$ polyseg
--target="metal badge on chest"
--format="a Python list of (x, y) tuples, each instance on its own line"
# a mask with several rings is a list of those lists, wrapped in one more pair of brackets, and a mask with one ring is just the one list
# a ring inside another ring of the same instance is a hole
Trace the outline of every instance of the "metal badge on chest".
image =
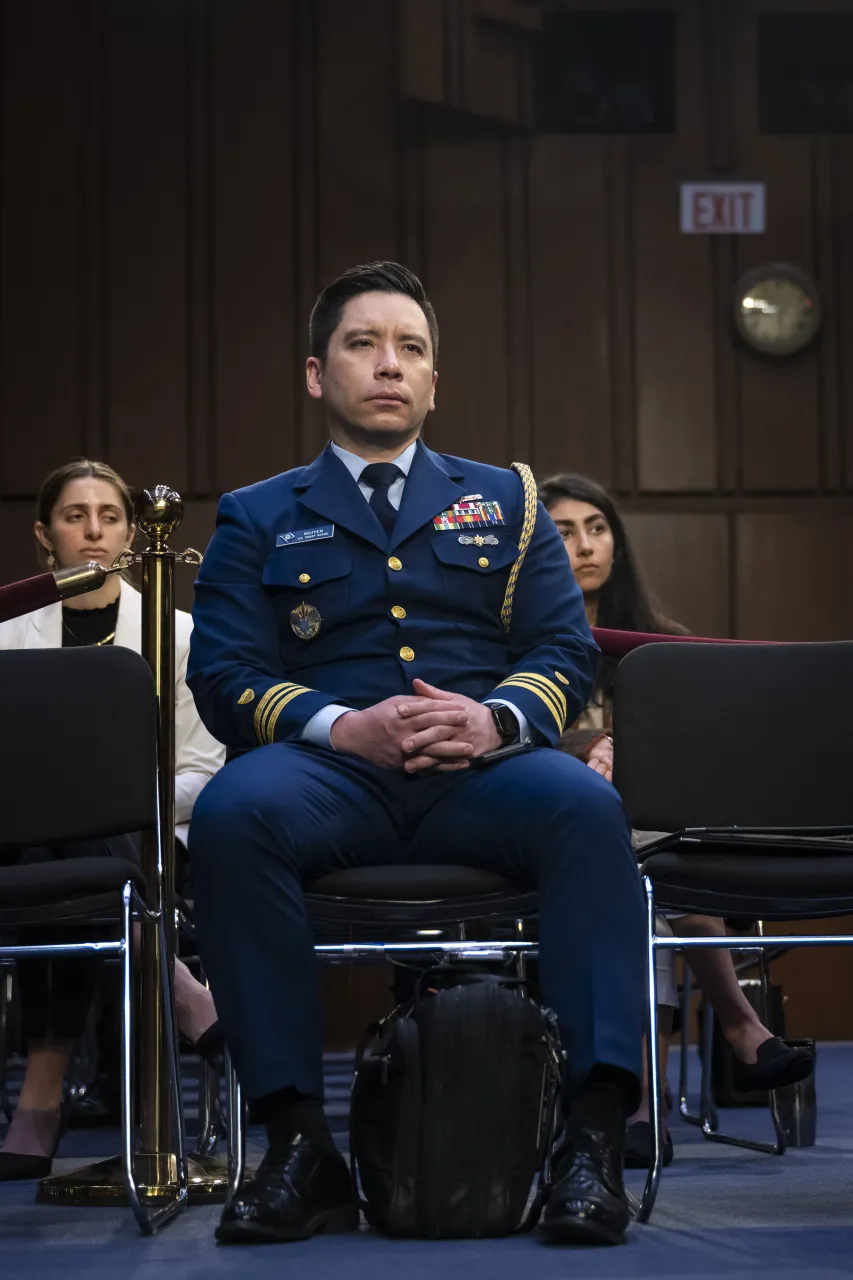
[(300, 640), (309, 641), (315, 638), (319, 632), (322, 624), (322, 618), (318, 610), (313, 606), (308, 604), (303, 601), (300, 605), (293, 609), (290, 614), (291, 629)]

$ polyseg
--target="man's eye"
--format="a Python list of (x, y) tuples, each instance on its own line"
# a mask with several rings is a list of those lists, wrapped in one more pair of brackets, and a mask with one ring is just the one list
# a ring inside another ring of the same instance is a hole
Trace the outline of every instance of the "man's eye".
[(369, 347), (371, 344), (368, 339), (359, 339), (354, 341), (352, 345), (355, 347)]
[(415, 344), (405, 344), (404, 349), (415, 352), (417, 354), (422, 354), (422, 349), (419, 345)]

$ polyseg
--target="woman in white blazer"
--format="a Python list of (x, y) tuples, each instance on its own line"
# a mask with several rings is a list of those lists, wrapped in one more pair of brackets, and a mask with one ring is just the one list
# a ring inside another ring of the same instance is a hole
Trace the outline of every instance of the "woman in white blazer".
[[(0, 1152), (0, 1180), (46, 1176), (61, 1135), (63, 1078), (73, 1044), (82, 1032), (98, 976), (93, 963), (69, 958), (56, 963), (33, 961), (19, 966), (28, 1058), (18, 1108)], [(123, 480), (107, 464), (80, 459), (57, 470), (44, 482), (39, 497), (35, 534), (49, 567), (64, 568), (93, 561), (109, 564), (133, 541), (135, 531), (131, 496)], [(0, 625), (0, 650), (118, 644), (141, 651), (141, 595), (116, 574), (101, 589)], [(224, 762), (224, 749), (202, 725), (185, 680), (192, 622), (189, 614), (176, 612), (176, 838), (184, 843), (193, 807), (203, 787)], [(215, 1055), (222, 1043), (211, 995), (178, 960), (174, 971), (179, 1028), (204, 1056)], [(0, 855), (5, 862), (100, 855), (139, 858), (138, 837), (124, 836), (100, 841), (85, 841)], [(50, 760), (50, 743), (45, 744), (46, 769), (61, 768), (61, 760)], [(81, 749), (86, 750), (85, 731), (81, 726)]]

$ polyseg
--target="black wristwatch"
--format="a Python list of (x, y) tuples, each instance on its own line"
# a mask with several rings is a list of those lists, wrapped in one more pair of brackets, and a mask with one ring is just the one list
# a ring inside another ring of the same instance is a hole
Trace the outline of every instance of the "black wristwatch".
[(511, 709), (503, 704), (491, 704), (490, 709), (495, 725), (503, 746), (507, 746), (517, 741), (519, 737), (519, 727), (517, 718)]

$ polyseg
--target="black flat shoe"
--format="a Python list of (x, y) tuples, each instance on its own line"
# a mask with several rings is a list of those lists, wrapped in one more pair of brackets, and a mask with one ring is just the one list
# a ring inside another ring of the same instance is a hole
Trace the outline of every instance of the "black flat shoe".
[(625, 1243), (625, 1233), (630, 1222), (630, 1214), (623, 1181), (622, 1153), (599, 1132), (583, 1128), (555, 1162), (555, 1181), (544, 1210), (540, 1230), (547, 1239), (556, 1243), (617, 1245)]
[(255, 1175), (223, 1211), (215, 1238), (222, 1243), (280, 1243), (304, 1240), (317, 1233), (357, 1231), (359, 1224), (359, 1214), (349, 1170), (342, 1156), (306, 1139), (298, 1139), (281, 1157), (268, 1151)]
[(39, 1179), (49, 1176), (52, 1170), (53, 1159), (67, 1128), (67, 1114), (64, 1105), (60, 1109), (60, 1120), (55, 1142), (50, 1156), (32, 1155), (0, 1151), (0, 1182)]
[(814, 1060), (809, 1050), (803, 1047), (791, 1047), (778, 1037), (771, 1037), (757, 1048), (757, 1060), (753, 1065), (737, 1061), (733, 1073), (734, 1081), (738, 1089), (744, 1092), (776, 1089), (795, 1084), (805, 1079), (812, 1073)]
[[(650, 1122), (639, 1121), (627, 1126), (624, 1148), (624, 1166), (631, 1169), (650, 1168), (653, 1161), (653, 1150), (652, 1127)], [(672, 1163), (674, 1155), (672, 1137), (666, 1133), (663, 1146), (663, 1168)]]

